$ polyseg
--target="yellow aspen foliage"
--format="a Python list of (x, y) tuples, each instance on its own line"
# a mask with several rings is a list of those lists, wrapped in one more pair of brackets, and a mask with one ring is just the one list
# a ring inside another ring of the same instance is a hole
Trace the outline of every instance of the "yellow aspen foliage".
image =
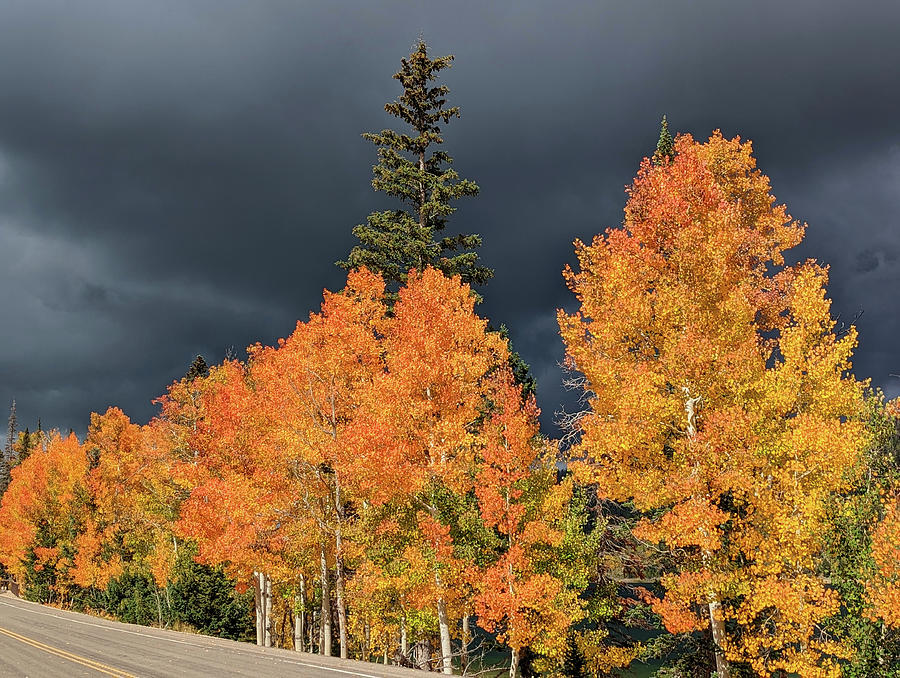
[(595, 485), (603, 498), (630, 502), (645, 515), (633, 531), (639, 539), (664, 546), (672, 554), (673, 570), (662, 580), (667, 593), (654, 606), (671, 632), (712, 629), (720, 676), (730, 663), (741, 664), (764, 676), (779, 670), (805, 677), (836, 676), (845, 648), (821, 636), (820, 623), (838, 609), (839, 602), (817, 574), (817, 556), (824, 527), (826, 497), (841, 489), (865, 439), (857, 417), (863, 389), (849, 374), (856, 329), (837, 334), (826, 295), (827, 269), (812, 261), (787, 267), (782, 253), (800, 243), (805, 230), (771, 194), (768, 178), (757, 169), (750, 142), (725, 139), (717, 130), (705, 144), (683, 134), (675, 141), (675, 159), (656, 166), (646, 159), (630, 189), (623, 226), (598, 235), (590, 245), (575, 242), (580, 269), (563, 272), (581, 307), (574, 314), (557, 313), (570, 369), (584, 374), (589, 408), (576, 422), (581, 444), (574, 451), (576, 474)]

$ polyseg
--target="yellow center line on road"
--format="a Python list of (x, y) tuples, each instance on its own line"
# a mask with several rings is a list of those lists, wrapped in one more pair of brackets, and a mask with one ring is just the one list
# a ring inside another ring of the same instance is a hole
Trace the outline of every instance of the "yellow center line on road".
[[(157, 635), (150, 633), (159, 629), (148, 628), (138, 631), (127, 628), (125, 624), (102, 624), (75, 618), (75, 613), (57, 611), (53, 613), (45, 610), (43, 605), (19, 600), (16, 605), (5, 600), (0, 600), (0, 605), (31, 614), (49, 617), (70, 623), (94, 627), (112, 632), (139, 636), (145, 639), (150, 638), (161, 642), (174, 643), (207, 650), (218, 650), (238, 655), (239, 657), (258, 656), (267, 649), (259, 648), (252, 644), (246, 647), (241, 648), (231, 641), (223, 641), (218, 638), (200, 635), (187, 636), (201, 642), (192, 642), (163, 635)], [(309, 661), (300, 661), (284, 656), (268, 655), (267, 659), (274, 662), (304, 667), (363, 678), (383, 678), (377, 675), (354, 669), (339, 668)], [(125, 673), (119, 673), (120, 678), (134, 678)], [(218, 644), (220, 641), (231, 645)]]
[(0, 633), (14, 639), (46, 652), (60, 657), (89, 668), (106, 675), (116, 678), (136, 678), (136, 676), (115, 668), (45, 644), (0, 627)]

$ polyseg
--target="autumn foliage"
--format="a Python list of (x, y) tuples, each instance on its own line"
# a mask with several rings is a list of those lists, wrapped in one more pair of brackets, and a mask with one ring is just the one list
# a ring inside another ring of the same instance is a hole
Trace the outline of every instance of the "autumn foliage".
[[(474, 665), (474, 624), (509, 649), (511, 675), (614, 672), (650, 650), (622, 634), (623, 624), (654, 618), (672, 635), (704, 642), (703, 668), (727, 675), (837, 677), (854, 649), (844, 634), (827, 632), (848, 603), (829, 577), (823, 542), (844, 495), (864, 477), (859, 453), (871, 442), (862, 416), (864, 387), (850, 373), (857, 331), (835, 325), (826, 291), (829, 269), (811, 260), (790, 266), (784, 254), (801, 242), (805, 228), (778, 205), (746, 142), (716, 133), (705, 143), (681, 134), (667, 151), (643, 162), (629, 192), (623, 225), (576, 246), (579, 269), (566, 268), (564, 277), (581, 306), (573, 313), (557, 313), (568, 369), (580, 376), (586, 410), (571, 417), (567, 451), (540, 431), (538, 403), (513, 376), (508, 343), (478, 312), (470, 286), (433, 268), (408, 271), (397, 294), (388, 294), (382, 277), (365, 269), (352, 270), (342, 291), (324, 293), (322, 305), (273, 346), (252, 345), (246, 358), (192, 371), (159, 398), (160, 414), (142, 426), (116, 408), (92, 416), (85, 439), (42, 434), (17, 467), (0, 506), (0, 565), (40, 599), (66, 605), (81, 591), (102, 592), (132, 576), (151, 583), (160, 601), (190, 558), (255, 598), (258, 644), (420, 665), (447, 673)], [(884, 477), (863, 540), (872, 553), (858, 618), (900, 629), (900, 516), (895, 489)], [(897, 416), (897, 402), (883, 407), (885, 417)]]
[(873, 535), (872, 552), (876, 568), (875, 576), (869, 584), (870, 601), (872, 606), (871, 613), (872, 618), (883, 620), (886, 624), (895, 628), (900, 628), (900, 503), (896, 498), (892, 498), (892, 503)]
[(674, 567), (662, 577), (665, 594), (654, 605), (673, 634), (711, 628), (723, 655), (718, 661), (721, 676), (728, 662), (748, 665), (758, 676), (780, 671), (806, 676), (839, 676), (838, 661), (847, 650), (819, 632), (820, 626), (841, 604), (816, 570), (827, 497), (843, 488), (865, 436), (857, 417), (862, 387), (849, 375), (850, 355), (857, 341), (854, 328), (838, 335), (825, 292), (828, 271), (813, 261), (787, 267), (782, 253), (800, 243), (804, 230), (770, 194), (768, 179), (756, 169), (749, 143), (725, 139), (718, 132), (702, 145), (684, 134), (675, 141), (675, 159), (655, 165), (645, 160), (630, 190), (623, 226), (596, 237), (592, 244), (575, 243), (581, 270), (566, 270), (566, 280), (582, 305), (576, 314), (558, 314), (570, 368), (583, 374), (590, 409), (579, 420), (578, 474), (611, 500), (631, 502), (645, 516), (633, 529), (639, 539), (668, 548)]
[(84, 449), (73, 434), (64, 438), (55, 433), (40, 449), (34, 451), (12, 471), (12, 481), (0, 507), (0, 560), (13, 576), (24, 579), (27, 564), (37, 571), (47, 570), (53, 572), (53, 593), (61, 599), (66, 599), (74, 582), (70, 572), (76, 550), (77, 531), (71, 521), (79, 515), (89, 461)]
[[(162, 413), (147, 426), (134, 425), (118, 408), (93, 416), (86, 440), (52, 438), (49, 447), (16, 472), (16, 478), (49, 455), (53, 478), (29, 477), (34, 488), (17, 481), (2, 504), (9, 517), (3, 560), (15, 568), (33, 554), (42, 566), (59, 567), (66, 585), (99, 590), (129, 572), (149, 573), (158, 587), (167, 587), (180, 549), (192, 545), (198, 561), (223, 568), (240, 586), (256, 592), (260, 644), (273, 643), (273, 605), (312, 615), (312, 600), (320, 599), (319, 651), (331, 651), (331, 604), (335, 604), (337, 645), (342, 655), (393, 651), (399, 638), (438, 638), (430, 664), (447, 672), (467, 649), (471, 620), (496, 633), (518, 653), (527, 647), (555, 661), (561, 656), (569, 624), (582, 617), (578, 594), (552, 574), (547, 567), (562, 539), (550, 511), (566, 512), (568, 493), (555, 485), (555, 450), (539, 434), (534, 397), (524, 398), (509, 369), (507, 342), (474, 312), (475, 298), (468, 286), (431, 268), (412, 272), (389, 310), (381, 277), (364, 270), (351, 272), (342, 292), (326, 292), (321, 308), (275, 346), (251, 345), (246, 362), (231, 360), (175, 383), (159, 401)], [(37, 546), (36, 526), (45, 524), (50, 510), (59, 526), (49, 548)], [(300, 635), (293, 642), (313, 645)]]

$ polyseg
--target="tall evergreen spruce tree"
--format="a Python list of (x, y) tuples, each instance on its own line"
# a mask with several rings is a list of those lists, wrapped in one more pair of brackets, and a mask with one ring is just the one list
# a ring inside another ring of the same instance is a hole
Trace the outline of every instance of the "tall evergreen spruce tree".
[(17, 425), (16, 404), (15, 400), (12, 400), (8, 422), (8, 428), (6, 441), (4, 451), (7, 458), (11, 458), (14, 450), (14, 444), (16, 441)]
[[(478, 234), (448, 236), (444, 234), (449, 216), (455, 211), (450, 202), (459, 198), (478, 195), (479, 188), (473, 181), (461, 178), (450, 166), (453, 162), (450, 154), (433, 148), (443, 143), (441, 128), (454, 117), (459, 117), (459, 107), (446, 107), (447, 86), (431, 86), (441, 70), (451, 67), (453, 55), (429, 59), (427, 44), (420, 38), (409, 57), (401, 59), (401, 69), (393, 77), (403, 85), (403, 92), (398, 99), (385, 105), (385, 111), (409, 124), (415, 135), (388, 130), (362, 135), (378, 147), (379, 162), (373, 168), (372, 187), (400, 200), (405, 208), (372, 213), (364, 224), (352, 230), (361, 243), (352, 249), (347, 259), (336, 263), (346, 269), (364, 266), (381, 274), (388, 285), (388, 302), (394, 302), (397, 288), (404, 283), (411, 268), (421, 269), (430, 265), (449, 275), (460, 275), (463, 281), (473, 286), (485, 283), (493, 276), (493, 270), (479, 264), (475, 249), (483, 243)], [(536, 383), (529, 366), (516, 352), (511, 350), (509, 364), (526, 397), (535, 392)], [(508, 331), (501, 324), (500, 333), (508, 339)]]
[(673, 159), (675, 155), (673, 138), (669, 130), (666, 116), (664, 115), (661, 122), (660, 133), (657, 147), (651, 159), (654, 165), (660, 165)]
[(11, 404), (8, 425), (7, 438), (2, 451), (2, 459), (0, 459), (0, 497), (4, 494), (11, 480), (11, 470), (13, 463), (14, 450), (13, 446), (16, 439), (17, 426), (16, 407), (15, 399)]
[(383, 275), (392, 293), (406, 281), (409, 269), (433, 266), (448, 275), (460, 275), (463, 281), (472, 285), (482, 284), (492, 277), (493, 271), (479, 264), (477, 252), (472, 251), (483, 243), (479, 234), (445, 236), (446, 220), (455, 210), (450, 203), (458, 198), (477, 195), (478, 187), (473, 181), (461, 178), (451, 167), (452, 159), (446, 152), (434, 148), (443, 143), (442, 128), (454, 117), (459, 117), (459, 107), (446, 107), (447, 86), (432, 84), (442, 70), (451, 67), (453, 55), (430, 59), (426, 43), (420, 38), (409, 56), (401, 60), (401, 69), (393, 77), (403, 85), (403, 92), (397, 100), (386, 104), (385, 109), (389, 114), (400, 119), (412, 128), (409, 133), (386, 129), (379, 133), (367, 133), (362, 136), (378, 146), (378, 163), (374, 167), (373, 187), (401, 201), (403, 208), (372, 213), (365, 224), (357, 226), (353, 231), (359, 242), (339, 265), (348, 269), (364, 266)]

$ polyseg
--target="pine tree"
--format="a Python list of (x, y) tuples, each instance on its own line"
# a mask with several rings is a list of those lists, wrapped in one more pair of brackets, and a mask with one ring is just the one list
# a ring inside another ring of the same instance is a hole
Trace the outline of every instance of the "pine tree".
[(11, 477), (10, 475), (11, 471), (9, 460), (8, 461), (4, 450), (0, 456), (0, 499), (6, 491), (10, 483)]
[(195, 379), (207, 376), (209, 371), (208, 365), (202, 355), (197, 355), (193, 361), (189, 369), (184, 378), (188, 381), (194, 381)]
[(392, 293), (404, 282), (411, 267), (421, 270), (430, 265), (450, 276), (459, 274), (464, 282), (473, 285), (484, 283), (492, 277), (494, 271), (478, 264), (478, 256), (473, 250), (482, 244), (481, 236), (475, 234), (449, 236), (443, 235), (448, 218), (455, 210), (450, 203), (458, 198), (477, 195), (479, 188), (473, 181), (461, 178), (451, 167), (452, 159), (445, 151), (433, 149), (444, 141), (441, 135), (442, 127), (459, 114), (459, 107), (446, 107), (446, 85), (432, 85), (439, 72), (451, 66), (453, 55), (430, 59), (425, 41), (420, 39), (409, 56), (401, 60), (401, 69), (393, 77), (403, 85), (403, 92), (397, 100), (386, 104), (385, 109), (389, 114), (402, 120), (413, 129), (411, 134), (386, 129), (379, 133), (367, 133), (362, 136), (378, 147), (378, 164), (374, 166), (372, 187), (402, 201), (403, 208), (372, 213), (365, 224), (357, 226), (353, 232), (360, 242), (339, 265), (348, 269), (364, 266), (383, 275)]
[(570, 630), (567, 638), (567, 642), (563, 658), (562, 675), (566, 678), (582, 678), (585, 674), (585, 663), (584, 656), (577, 644), (574, 631)]
[(40, 416), (37, 421), (37, 429), (35, 433), (36, 438), (35, 443), (35, 447), (42, 449), (44, 449), (47, 438), (47, 436), (43, 430), (41, 421)]
[(16, 440), (17, 425), (16, 406), (15, 400), (12, 400), (8, 422), (8, 426), (7, 439), (4, 451), (7, 458), (11, 458), (13, 454), (13, 446)]
[(30, 454), (34, 446), (33, 436), (30, 432), (28, 426), (20, 436), (17, 453), (17, 464), (21, 464)]
[(5, 492), (10, 482), (10, 475), (14, 453), (12, 448), (16, 438), (17, 423), (15, 399), (11, 404), (8, 422), (8, 427), (7, 438), (0, 461), (0, 497)]
[(536, 379), (532, 373), (530, 365), (524, 360), (518, 352), (513, 349), (508, 329), (503, 323), (498, 331), (501, 337), (505, 339), (509, 342), (509, 354), (507, 363), (514, 376), (516, 383), (522, 386), (522, 395), (523, 401), (528, 399), (531, 395), (536, 395), (537, 383)]
[[(399, 199), (408, 208), (372, 213), (365, 224), (357, 226), (353, 231), (361, 243), (352, 249), (346, 261), (336, 262), (345, 269), (363, 266), (381, 274), (387, 284), (387, 301), (393, 304), (398, 286), (405, 283), (410, 268), (421, 270), (430, 265), (449, 276), (460, 275), (463, 282), (473, 286), (485, 283), (493, 276), (493, 271), (479, 264), (477, 255), (473, 250), (482, 244), (481, 236), (475, 234), (438, 237), (446, 228), (447, 219), (455, 210), (449, 202), (458, 198), (477, 195), (479, 188), (472, 180), (463, 179), (451, 168), (452, 158), (443, 151), (429, 149), (443, 143), (440, 127), (459, 115), (459, 107), (445, 108), (448, 89), (445, 85), (430, 87), (440, 71), (451, 67), (453, 55), (429, 59), (426, 42), (420, 39), (409, 56), (401, 60), (401, 70), (393, 76), (402, 83), (404, 91), (397, 101), (386, 104), (385, 111), (411, 125), (417, 136), (385, 130), (377, 134), (369, 133), (362, 135), (378, 147), (379, 163), (374, 166), (373, 188)], [(526, 397), (536, 391), (536, 384), (529, 365), (513, 350), (508, 361)], [(508, 339), (507, 329), (501, 326), (501, 335)]]
[(652, 161), (654, 165), (660, 165), (673, 159), (675, 155), (674, 142), (669, 130), (666, 116), (664, 115), (662, 119), (659, 138), (657, 147), (652, 157)]

